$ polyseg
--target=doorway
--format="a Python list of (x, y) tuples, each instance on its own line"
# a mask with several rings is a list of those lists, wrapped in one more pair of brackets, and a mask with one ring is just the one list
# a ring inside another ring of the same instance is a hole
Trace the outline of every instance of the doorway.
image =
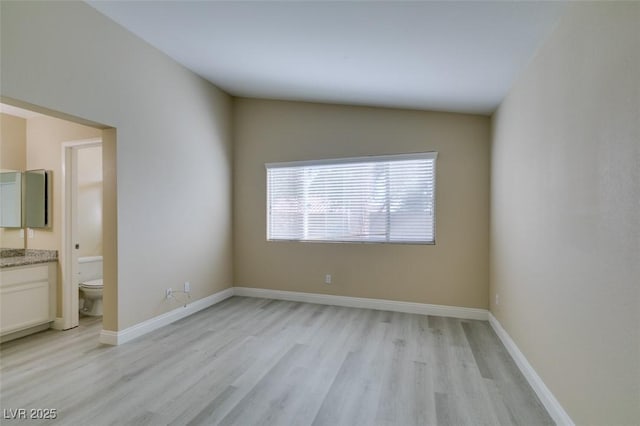
[[(78, 289), (72, 280), (77, 274), (77, 269), (72, 273), (71, 269), (76, 262), (70, 261), (72, 254), (69, 250), (73, 241), (71, 234), (71, 222), (67, 223), (66, 212), (72, 212), (65, 197), (69, 192), (67, 180), (71, 159), (68, 149), (73, 149), (85, 144), (102, 143), (103, 207), (102, 211), (103, 227), (102, 235), (103, 265), (103, 311), (100, 341), (107, 344), (115, 344), (112, 335), (118, 331), (118, 255), (117, 236), (118, 232), (117, 213), (117, 128), (6, 97), (0, 97), (0, 112), (5, 112), (4, 108), (11, 108), (11, 115), (17, 115), (15, 111), (21, 111), (19, 131), (24, 137), (7, 139), (15, 146), (15, 153), (19, 154), (11, 168), (26, 169), (28, 164), (30, 169), (45, 169), (53, 172), (53, 222), (51, 227), (44, 230), (22, 229), (0, 229), (0, 236), (5, 244), (15, 242), (15, 246), (22, 249), (31, 248), (57, 251), (58, 255), (55, 318), (50, 327), (56, 330), (64, 330), (76, 327), (79, 323)], [(3, 165), (10, 156), (5, 155), (5, 140), (3, 140)], [(9, 128), (3, 125), (3, 133)], [(70, 141), (63, 146), (62, 141)]]
[[(95, 263), (97, 258), (102, 265), (103, 224), (102, 217), (103, 196), (102, 181), (102, 138), (71, 141), (62, 143), (62, 169), (64, 182), (62, 195), (63, 215), (62, 263), (63, 267), (62, 304), (62, 329), (69, 329), (79, 326), (80, 308), (79, 288), (81, 273), (80, 261)], [(91, 279), (102, 278), (102, 270), (99, 277), (93, 275)]]

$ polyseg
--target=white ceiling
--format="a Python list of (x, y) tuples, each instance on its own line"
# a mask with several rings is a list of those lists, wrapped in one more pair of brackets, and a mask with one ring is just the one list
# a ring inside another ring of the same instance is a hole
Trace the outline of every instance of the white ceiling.
[(262, 98), (438, 110), (489, 114), (495, 110), (517, 76), (555, 25), (565, 8), (565, 2), (538, 2), (368, 1), (184, 1), (87, 1), (90, 5), (198, 74), (232, 95)]

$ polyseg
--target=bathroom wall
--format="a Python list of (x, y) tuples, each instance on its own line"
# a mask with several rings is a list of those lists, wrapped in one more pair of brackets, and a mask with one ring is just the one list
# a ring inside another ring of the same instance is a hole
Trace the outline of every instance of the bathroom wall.
[(25, 170), (26, 164), (26, 119), (4, 113), (0, 113), (0, 169), (17, 170)]
[(117, 129), (116, 151), (102, 154), (115, 168), (105, 171), (105, 176), (116, 177), (108, 187), (117, 191), (117, 216), (108, 224), (110, 230), (117, 225), (117, 234), (109, 233), (110, 241), (103, 241), (103, 249), (117, 247), (117, 265), (105, 257), (105, 268), (113, 272), (113, 281), (105, 271), (105, 305), (112, 295), (118, 299), (105, 310), (103, 328), (113, 331), (122, 330), (182, 306), (165, 298), (165, 288), (180, 288), (185, 281), (191, 281), (193, 301), (209, 296), (232, 285), (231, 98), (211, 84), (183, 67), (83, 2), (4, 2), (0, 3), (0, 52), (2, 65), (0, 95), (22, 106), (59, 112)]
[(577, 425), (631, 425), (640, 422), (640, 29), (640, 2), (576, 2), (569, 5), (567, 12), (508, 94), (493, 119), (491, 217), (491, 310)]
[(35, 249), (48, 249), (62, 251), (62, 222), (63, 224), (61, 194), (64, 183), (62, 173), (62, 143), (70, 141), (97, 138), (101, 137), (101, 130), (48, 116), (39, 116), (27, 120), (27, 153), (26, 160), (28, 169), (44, 169), (52, 171), (53, 213), (52, 227), (48, 228), (34, 229), (34, 238), (27, 238), (27, 247)]
[[(490, 121), (488, 117), (476, 115), (248, 99), (236, 99), (235, 104), (234, 230), (235, 238), (235, 283), (239, 286), (384, 299), (477, 308), (488, 308), (488, 283), (489, 163)], [(325, 243), (266, 242), (266, 175), (264, 163), (275, 162), (416, 152), (437, 150), (436, 245)], [(332, 285), (324, 284), (325, 273), (334, 275)]]
[[(7, 170), (15, 170), (22, 171), (26, 169), (26, 120), (20, 117), (9, 115), (4, 113), (0, 113), (0, 169)], [(18, 229), (0, 228), (0, 246), (4, 248), (24, 248), (24, 232)]]
[[(86, 139), (97, 138), (101, 137), (101, 130), (48, 116), (40, 116), (26, 119), (26, 161), (28, 169), (44, 169), (52, 171), (52, 226), (48, 228), (33, 229), (33, 238), (26, 238), (26, 247), (32, 249), (42, 249), (57, 250), (59, 254), (63, 251), (62, 242), (62, 203), (61, 194), (64, 183), (61, 169), (62, 163), (63, 142)], [(62, 277), (64, 264), (58, 263), (58, 277), (57, 306), (58, 316), (62, 315), (61, 297), (62, 293)]]
[(82, 148), (77, 151), (77, 202), (78, 240), (80, 247), (78, 253), (80, 257), (102, 255), (102, 194), (102, 146)]

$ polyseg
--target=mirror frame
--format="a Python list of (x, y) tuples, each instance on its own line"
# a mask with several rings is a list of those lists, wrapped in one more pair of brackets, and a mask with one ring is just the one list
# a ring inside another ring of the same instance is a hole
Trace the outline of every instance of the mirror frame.
[[(20, 207), (20, 223), (6, 226), (0, 222), (0, 227), (10, 229), (31, 228), (35, 229), (40, 228), (52, 228), (52, 171), (43, 169), (35, 169), (21, 172), (17, 171), (5, 173), (16, 173), (20, 178), (20, 200), (16, 200)], [(42, 176), (41, 179), (28, 178), (32, 176)], [(30, 195), (35, 193), (35, 197)]]

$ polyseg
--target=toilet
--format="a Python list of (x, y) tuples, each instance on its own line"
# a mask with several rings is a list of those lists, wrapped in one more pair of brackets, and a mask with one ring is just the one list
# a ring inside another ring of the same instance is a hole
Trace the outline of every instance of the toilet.
[(78, 259), (79, 267), (79, 284), (80, 296), (83, 300), (80, 304), (80, 313), (84, 315), (93, 316), (102, 316), (103, 310), (102, 306), (103, 286), (102, 272), (103, 266), (103, 261), (102, 256), (92, 256), (90, 257), (81, 257)]

